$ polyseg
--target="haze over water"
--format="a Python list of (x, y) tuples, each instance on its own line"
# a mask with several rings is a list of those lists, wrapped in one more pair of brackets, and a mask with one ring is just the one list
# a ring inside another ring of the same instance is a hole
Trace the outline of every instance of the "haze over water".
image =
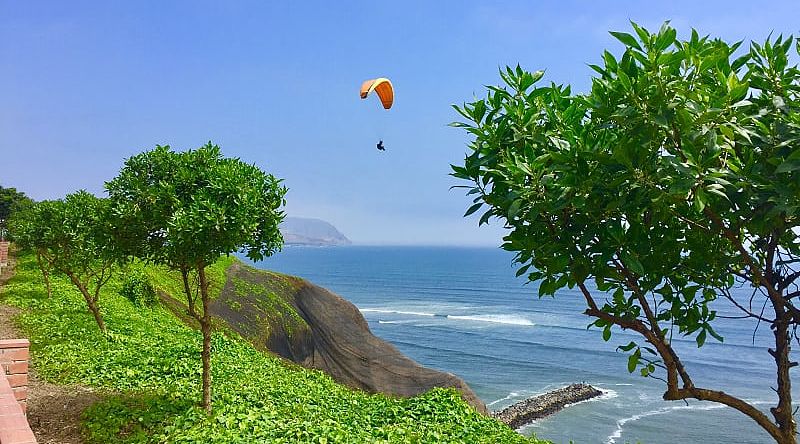
[[(537, 287), (513, 276), (512, 254), (495, 248), (427, 247), (339, 247), (333, 248), (291, 247), (256, 265), (262, 268), (300, 276), (331, 290), (354, 303), (365, 316), (373, 333), (395, 345), (404, 353), (424, 365), (457, 374), (467, 382), (492, 411), (528, 397), (582, 380), (608, 392), (602, 398), (578, 404), (520, 430), (559, 443), (667, 443), (678, 442), (731, 443), (769, 443), (771, 438), (744, 415), (716, 404), (697, 402), (668, 402), (661, 400), (664, 383), (626, 372), (627, 355), (614, 349), (638, 337), (615, 329), (610, 343), (603, 342), (599, 330), (586, 328), (591, 319), (581, 314), (585, 303), (577, 291), (560, 291), (556, 298), (537, 299)], [(719, 319), (716, 330), (726, 338), (722, 345), (711, 339), (698, 351), (694, 340), (677, 339), (679, 351), (697, 386), (724, 390), (757, 404), (766, 411), (775, 402), (773, 362), (766, 351), (770, 341), (769, 328), (762, 325), (752, 342), (755, 324), (748, 321)], [(719, 300), (715, 307), (720, 313), (734, 314), (726, 302)]]

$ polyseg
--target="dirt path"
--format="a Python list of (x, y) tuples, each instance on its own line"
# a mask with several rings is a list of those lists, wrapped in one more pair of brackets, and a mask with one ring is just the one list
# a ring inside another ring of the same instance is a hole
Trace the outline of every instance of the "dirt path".
[[(79, 444), (83, 442), (80, 431), (80, 415), (88, 406), (101, 399), (92, 389), (80, 386), (65, 386), (48, 383), (39, 379), (36, 374), (36, 369), (31, 366), (29, 372), (27, 411), (28, 420), (39, 444)], [(0, 339), (23, 338), (24, 336), (15, 326), (14, 319), (22, 310), (0, 303)], [(13, 259), (12, 266), (5, 270), (0, 278), (0, 301), (3, 284), (13, 275)]]

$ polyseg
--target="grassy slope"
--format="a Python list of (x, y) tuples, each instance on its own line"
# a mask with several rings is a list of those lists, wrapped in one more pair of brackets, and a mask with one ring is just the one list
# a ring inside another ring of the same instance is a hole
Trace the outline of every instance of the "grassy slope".
[[(117, 294), (121, 284), (121, 277), (113, 279), (102, 294), (101, 305), (110, 334), (107, 339), (101, 336), (77, 291), (64, 279), (53, 279), (53, 299), (47, 300), (41, 279), (32, 257), (24, 256), (19, 259), (17, 273), (4, 290), (1, 301), (25, 308), (18, 321), (31, 339), (34, 364), (42, 378), (59, 383), (80, 383), (107, 389), (110, 396), (84, 412), (86, 435), (90, 443), (174, 442), (195, 443), (306, 442), (460, 442), (510, 443), (539, 442), (524, 438), (500, 423), (475, 413), (454, 391), (437, 389), (416, 398), (400, 399), (354, 391), (338, 384), (322, 372), (303, 369), (256, 350), (246, 341), (233, 335), (214, 335), (212, 360), (214, 412), (209, 418), (199, 409), (201, 336), (163, 308), (138, 308)], [(172, 291), (182, 288), (173, 274), (150, 268), (148, 273), (161, 290)], [(220, 282), (230, 260), (223, 260), (210, 272)]]

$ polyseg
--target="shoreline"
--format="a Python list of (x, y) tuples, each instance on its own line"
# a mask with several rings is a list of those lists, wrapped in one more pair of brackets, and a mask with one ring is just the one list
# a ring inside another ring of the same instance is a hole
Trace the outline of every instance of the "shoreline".
[(601, 396), (604, 392), (588, 384), (579, 383), (570, 385), (536, 396), (523, 400), (496, 412), (492, 412), (491, 416), (506, 424), (513, 429), (517, 429), (537, 420), (559, 412), (567, 406)]

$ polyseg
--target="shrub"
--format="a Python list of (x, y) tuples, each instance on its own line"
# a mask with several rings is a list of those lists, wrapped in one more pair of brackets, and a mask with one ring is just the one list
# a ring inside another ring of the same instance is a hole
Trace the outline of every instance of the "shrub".
[(158, 300), (155, 289), (144, 272), (140, 270), (133, 270), (125, 279), (119, 292), (134, 305), (138, 307), (151, 307), (158, 303)]

